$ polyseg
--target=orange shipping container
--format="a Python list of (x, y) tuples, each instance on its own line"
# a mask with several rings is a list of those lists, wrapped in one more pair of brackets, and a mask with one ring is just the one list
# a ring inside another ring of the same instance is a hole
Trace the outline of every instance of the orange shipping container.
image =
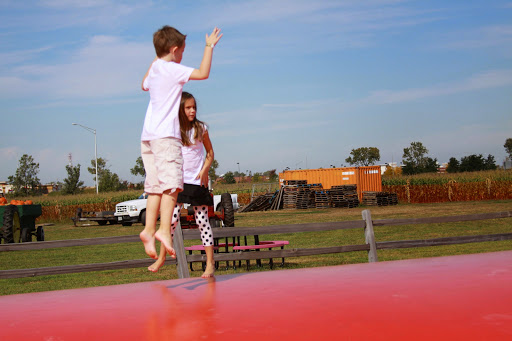
[(282, 185), (284, 180), (306, 180), (308, 184), (322, 184), (324, 189), (329, 189), (334, 186), (343, 185), (349, 185), (353, 184), (357, 185), (357, 189), (359, 200), (362, 200), (362, 191), (382, 191), (381, 168), (380, 166), (367, 166), (365, 167), (351, 167), (337, 168), (315, 169), (293, 170), (289, 170), (279, 173), (280, 184)]

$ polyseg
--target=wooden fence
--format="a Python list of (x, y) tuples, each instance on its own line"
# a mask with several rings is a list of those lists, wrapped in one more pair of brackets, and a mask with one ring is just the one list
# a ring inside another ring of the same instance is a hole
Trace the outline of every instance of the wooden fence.
[[(441, 223), (483, 220), (512, 217), (512, 211), (467, 215), (405, 219), (394, 219), (372, 220), (370, 210), (363, 210), (362, 215), (363, 220), (353, 221), (283, 225), (256, 227), (218, 228), (214, 229), (215, 238), (240, 237), (256, 235), (325, 231), (349, 229), (362, 229), (365, 234), (365, 244), (314, 248), (295, 248), (265, 251), (232, 253), (220, 253), (215, 255), (215, 261), (231, 261), (294, 257), (360, 251), (368, 252), (369, 263), (378, 261), (377, 249), (394, 249), (495, 241), (512, 239), (512, 233), (468, 236), (415, 240), (376, 242), (373, 227), (384, 226)], [(38, 276), (119, 269), (143, 267), (147, 267), (153, 263), (154, 259), (139, 259), (104, 263), (63, 266), (28, 269), (0, 270), (0, 279)], [(69, 240), (0, 245), (0, 252), (94, 245), (140, 242), (139, 235), (123, 236)], [(190, 275), (187, 264), (191, 262), (201, 262), (206, 261), (206, 256), (199, 254), (186, 256), (183, 244), (183, 240), (200, 240), (199, 230), (183, 230), (178, 226), (174, 240), (177, 253), (177, 259), (167, 258), (168, 264), (178, 264), (178, 277), (187, 279)]]

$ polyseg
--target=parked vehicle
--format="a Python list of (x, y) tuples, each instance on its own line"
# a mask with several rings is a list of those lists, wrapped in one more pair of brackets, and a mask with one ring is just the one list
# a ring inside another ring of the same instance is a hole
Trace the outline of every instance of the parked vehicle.
[(112, 224), (118, 224), (118, 218), (114, 215), (114, 211), (83, 211), (81, 207), (77, 208), (75, 216), (71, 218), (75, 227), (80, 222), (90, 221), (94, 221), (103, 226), (107, 224), (107, 223)]
[[(209, 212), (210, 222), (213, 227), (220, 227), (224, 226), (229, 227), (234, 226), (234, 211), (239, 208), (238, 199), (238, 195), (236, 194), (223, 193), (222, 195), (214, 195), (213, 198), (214, 205), (209, 208)], [(146, 217), (147, 194), (143, 193), (138, 199), (117, 203), (114, 215), (123, 226), (130, 226), (134, 223), (141, 223), (145, 226)], [(181, 222), (182, 226), (184, 227), (193, 225), (194, 220), (193, 209), (186, 203), (183, 208), (188, 211), (185, 215), (182, 209)]]
[(35, 226), (35, 219), (42, 214), (42, 210), (41, 205), (25, 204), (22, 202), (18, 204), (0, 205), (0, 243), (2, 240), (4, 244), (9, 243), (31, 242), (34, 235), (37, 241), (44, 241), (44, 230), (43, 225)]

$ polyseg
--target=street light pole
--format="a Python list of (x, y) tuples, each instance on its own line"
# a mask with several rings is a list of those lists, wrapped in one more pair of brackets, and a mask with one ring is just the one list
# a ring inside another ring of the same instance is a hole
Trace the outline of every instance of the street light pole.
[(239, 177), (239, 182), (238, 180), (239, 184), (241, 179), (240, 178), (241, 177), (240, 170), (239, 162), (237, 162), (238, 168), (238, 170), (239, 174), (238, 172)]
[(72, 123), (72, 125), (76, 125), (81, 127), (94, 134), (95, 154), (95, 170), (96, 190), (96, 194), (100, 193), (99, 192), (98, 181), (98, 174), (97, 155), (97, 144), (96, 133), (96, 129), (90, 128), (76, 123)]

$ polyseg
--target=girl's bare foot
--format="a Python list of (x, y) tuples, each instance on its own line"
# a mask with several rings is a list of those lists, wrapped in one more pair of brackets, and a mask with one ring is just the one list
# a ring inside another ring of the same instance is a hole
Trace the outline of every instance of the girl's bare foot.
[(140, 238), (143, 243), (145, 250), (146, 254), (150, 257), (154, 259), (158, 258), (156, 251), (155, 242), (155, 237), (150, 234), (149, 234), (144, 230), (139, 234)]
[(155, 273), (158, 272), (159, 268), (164, 265), (165, 261), (165, 257), (164, 259), (159, 259), (151, 265), (148, 268), (148, 270)]
[[(160, 230), (155, 233), (154, 237), (162, 243), (166, 250), (172, 258), (176, 258), (176, 253), (172, 246), (172, 238), (170, 234), (167, 236), (161, 234)], [(156, 253), (156, 248), (155, 250), (155, 255)]]
[(204, 278), (209, 278), (214, 277), (215, 267), (215, 265), (213, 264), (207, 263), (206, 269), (205, 270), (201, 277)]

